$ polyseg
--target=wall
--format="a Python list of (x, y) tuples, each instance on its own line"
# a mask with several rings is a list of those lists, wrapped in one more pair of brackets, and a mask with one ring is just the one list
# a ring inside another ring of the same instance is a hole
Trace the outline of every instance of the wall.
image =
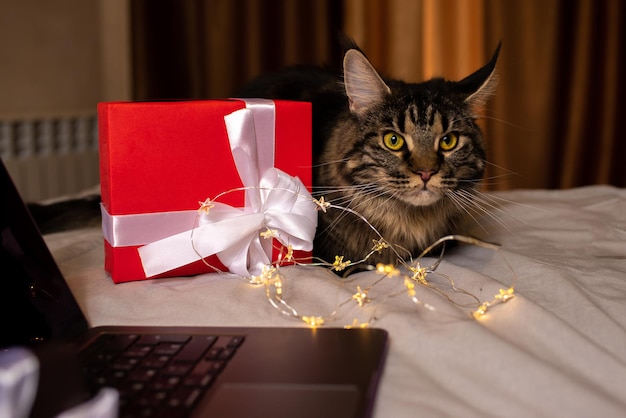
[(128, 100), (131, 94), (130, 37), (128, 0), (0, 0), (0, 144), (1, 156), (24, 198), (28, 200), (39, 200), (76, 192), (99, 183), (97, 131), (95, 117), (97, 102), (105, 100)]
[(7, 116), (39, 115), (49, 113), (69, 113), (90, 110), (101, 96), (100, 52), (97, 19), (97, 3), (92, 1), (62, 0), (52, 2), (37, 0), (0, 0), (0, 53), (3, 62), (0, 68), (0, 115)]

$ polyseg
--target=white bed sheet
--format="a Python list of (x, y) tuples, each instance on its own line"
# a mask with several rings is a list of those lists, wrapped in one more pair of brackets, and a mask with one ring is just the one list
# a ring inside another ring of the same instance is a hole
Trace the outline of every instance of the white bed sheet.
[[(485, 240), (502, 244), (500, 251), (516, 272), (515, 298), (492, 309), (480, 320), (471, 319), (467, 309), (460, 308), (428, 289), (417, 287), (417, 298), (435, 307), (433, 311), (412, 302), (404, 291), (401, 279), (386, 279), (369, 292), (372, 301), (354, 314), (377, 316), (374, 325), (388, 330), (392, 341), (375, 408), (375, 417), (479, 417), (494, 416), (521, 417), (626, 417), (626, 190), (603, 185), (560, 191), (511, 191), (492, 194), (500, 205), (491, 212), (499, 221), (487, 214), (478, 220), (471, 233)], [(264, 288), (252, 286), (228, 274), (209, 274), (193, 277), (151, 280), (114, 285), (103, 269), (103, 251), (101, 230), (93, 229), (52, 234), (45, 237), (91, 325), (117, 324), (132, 325), (306, 326), (277, 312), (266, 300)], [(486, 301), (513, 282), (511, 273), (496, 251), (462, 245), (448, 251), (438, 271), (453, 277), (457, 285)], [(303, 313), (320, 315), (331, 311), (338, 302), (351, 298), (359, 284), (363, 287), (380, 277), (375, 272), (359, 273), (342, 286), (330, 281), (328, 272), (320, 268), (289, 267), (284, 270), (288, 278), (288, 300)], [(348, 314), (330, 325), (342, 326), (352, 321)], [(432, 275), (432, 283), (444, 287), (446, 281)]]

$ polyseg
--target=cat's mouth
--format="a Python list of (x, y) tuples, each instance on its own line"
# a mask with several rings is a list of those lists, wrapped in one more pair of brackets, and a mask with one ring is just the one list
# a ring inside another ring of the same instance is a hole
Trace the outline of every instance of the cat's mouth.
[(429, 187), (423, 186), (414, 190), (410, 193), (403, 194), (402, 198), (405, 202), (415, 206), (428, 206), (433, 204), (437, 202), (441, 199), (443, 195), (435, 189)]

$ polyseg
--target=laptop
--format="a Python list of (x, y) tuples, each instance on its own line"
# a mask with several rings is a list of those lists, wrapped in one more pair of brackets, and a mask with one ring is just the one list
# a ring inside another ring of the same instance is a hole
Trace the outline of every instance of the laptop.
[(378, 383), (382, 373), (388, 345), (388, 335), (383, 329), (295, 328), (170, 327), (105, 326), (90, 328), (5, 167), (3, 162), (0, 168), (0, 187), (2, 198), (0, 231), (2, 272), (0, 299), (0, 349), (25, 345), (38, 355), (41, 364), (39, 387), (31, 416), (54, 416), (68, 407), (88, 400), (103, 387), (113, 387), (119, 391), (119, 417), (299, 417), (371, 417)]

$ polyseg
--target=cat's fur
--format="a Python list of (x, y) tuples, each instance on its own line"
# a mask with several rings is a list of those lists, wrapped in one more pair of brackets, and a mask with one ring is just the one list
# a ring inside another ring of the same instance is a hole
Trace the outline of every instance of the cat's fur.
[[(426, 247), (442, 236), (457, 232), (457, 226), (478, 188), (484, 175), (486, 154), (481, 131), (476, 123), (476, 111), (492, 94), (496, 84), (494, 72), (500, 46), (485, 66), (457, 83), (437, 78), (417, 84), (388, 79), (383, 80), (358, 48), (354, 46), (346, 51), (343, 63), (343, 78), (319, 68), (295, 68), (260, 78), (249, 85), (238, 97), (259, 97), (309, 101), (313, 103), (313, 134), (315, 161), (314, 172), (315, 196), (359, 212), (391, 244), (402, 252), (402, 256), (417, 255)], [(377, 234), (358, 217), (336, 210), (321, 213), (314, 248), (315, 256), (332, 262), (336, 255), (343, 255), (345, 259), (361, 260), (373, 247)], [(368, 262), (396, 262), (397, 255), (388, 250), (373, 255)], [(404, 144), (397, 151), (386, 147), (384, 139), (386, 134), (391, 134), (391, 145), (396, 148), (393, 133), (403, 136)], [(456, 136), (457, 145), (448, 151), (441, 148), (454, 142)]]

